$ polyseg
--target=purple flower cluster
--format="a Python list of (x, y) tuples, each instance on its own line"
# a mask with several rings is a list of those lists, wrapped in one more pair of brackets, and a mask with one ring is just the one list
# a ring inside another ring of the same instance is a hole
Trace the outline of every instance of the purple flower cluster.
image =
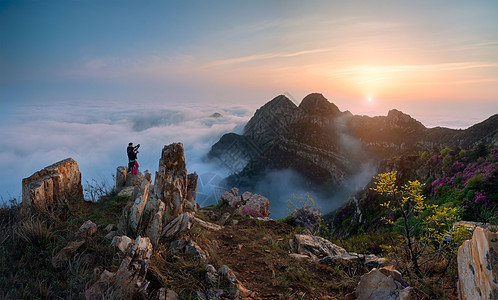
[(258, 217), (263, 218), (263, 216), (260, 211), (257, 210), (253, 208), (247, 206), (243, 206), (241, 209), (242, 216), (243, 215), (248, 215), (254, 217)]
[(485, 194), (480, 192), (476, 192), (474, 195), (474, 197), (470, 200), (466, 198), (464, 203), (465, 203), (464, 209), (467, 209), (469, 204), (480, 204), (483, 206), (488, 206), (490, 203), (489, 198), (488, 200)]
[(491, 162), (486, 160), (481, 162), (470, 163), (466, 165), (460, 161), (456, 161), (449, 169), (447, 173), (444, 177), (436, 179), (429, 185), (434, 188), (446, 186), (451, 186), (455, 189), (461, 189), (467, 185), (470, 179), (480, 174), (484, 183), (494, 175), (498, 170), (496, 162)]

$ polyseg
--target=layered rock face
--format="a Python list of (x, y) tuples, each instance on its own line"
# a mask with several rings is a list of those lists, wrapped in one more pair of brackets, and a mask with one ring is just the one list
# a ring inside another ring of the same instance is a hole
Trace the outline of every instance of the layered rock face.
[(362, 163), (373, 157), (379, 159), (389, 157), (402, 151), (425, 150), (435, 147), (459, 147), (465, 149), (474, 147), (481, 143), (497, 144), (498, 138), (498, 114), (465, 130), (456, 130), (445, 128), (427, 128), (421, 123), (410, 116), (394, 109), (390, 111), (387, 116), (370, 117), (353, 115), (349, 112), (341, 112), (335, 104), (329, 102), (322, 94), (314, 93), (305, 97), (298, 106), (285, 96), (281, 95), (276, 97), (257, 110), (245, 127), (243, 135), (231, 133), (225, 135), (214, 145), (207, 157), (218, 161), (236, 175), (228, 178), (228, 185), (250, 190), (256, 185), (250, 185), (270, 171), (291, 168), (298, 172), (315, 185), (342, 185), (350, 176), (358, 171)]
[(179, 143), (173, 143), (163, 148), (158, 170), (152, 186), (150, 173), (144, 176), (140, 185), (135, 188), (118, 224), (118, 229), (123, 233), (135, 237), (140, 232), (144, 232), (155, 247), (161, 238), (170, 238), (189, 230), (194, 221), (194, 216), (191, 212), (195, 211), (196, 207), (195, 198), (196, 192), (197, 174), (187, 174), (183, 145)]
[(459, 289), (459, 298), (463, 300), (492, 299), (498, 299), (498, 233), (487, 230), (477, 226), (474, 232), (471, 240), (467, 240), (459, 247), (457, 259), (458, 263)]
[(45, 212), (49, 207), (58, 205), (60, 203), (74, 199), (83, 199), (83, 190), (81, 182), (81, 174), (77, 163), (72, 158), (68, 158), (45, 168), (22, 180), (22, 204), (24, 209), (32, 209), (39, 212)]

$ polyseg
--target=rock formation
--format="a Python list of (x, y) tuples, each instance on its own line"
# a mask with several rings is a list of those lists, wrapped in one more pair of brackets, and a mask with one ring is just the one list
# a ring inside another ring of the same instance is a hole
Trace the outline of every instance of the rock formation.
[(472, 239), (466, 241), (459, 247), (457, 259), (458, 264), (459, 290), (459, 298), (463, 300), (494, 299), (498, 299), (498, 233), (487, 230), (478, 226), (474, 231)]
[(23, 209), (29, 210), (33, 210), (37, 212), (45, 212), (50, 208), (75, 199), (83, 199), (83, 191), (81, 181), (81, 174), (79, 170), (78, 165), (72, 158), (68, 158), (45, 168), (22, 180), (22, 203)]
[(248, 192), (244, 192), (242, 195), (238, 196), (238, 188), (233, 187), (230, 191), (223, 192), (219, 201), (219, 204), (225, 203), (233, 207), (237, 208), (237, 212), (242, 215), (249, 215), (255, 217), (265, 218), (270, 215), (269, 206), (269, 200), (265, 197), (261, 195), (253, 193)]
[(413, 287), (410, 287), (402, 278), (401, 273), (391, 267), (384, 267), (379, 269), (374, 268), (368, 273), (362, 276), (355, 292), (355, 297), (352, 299), (363, 300), (413, 300), (418, 299)]
[(352, 252), (348, 252), (344, 249), (321, 237), (301, 234), (295, 234), (294, 239), (290, 241), (292, 247), (299, 256), (294, 256), (297, 258), (301, 258), (305, 256), (318, 263), (325, 264), (329, 264), (335, 261), (341, 261), (347, 263), (357, 262), (363, 264), (369, 268), (376, 268), (384, 266), (386, 262), (384, 258), (380, 258), (374, 255), (365, 255)]
[(301, 226), (311, 234), (313, 235), (319, 232), (320, 227), (322, 214), (318, 208), (310, 206), (295, 208), (291, 215), (294, 219), (297, 225)]
[[(136, 240), (129, 242), (122, 246), (125, 256), (118, 270), (114, 273), (104, 270), (99, 280), (91, 286), (85, 292), (85, 296), (87, 300), (112, 298), (117, 299), (131, 299), (138, 295), (145, 298), (147, 295), (147, 289), (149, 282), (144, 278), (146, 277), (148, 261), (152, 253), (152, 245), (147, 237), (143, 238), (139, 236)], [(108, 294), (111, 289), (112, 296)]]
[[(133, 237), (137, 236), (139, 232), (144, 232), (150, 239), (155, 247), (161, 238), (174, 238), (189, 230), (194, 221), (194, 216), (191, 212), (195, 211), (197, 207), (195, 200), (197, 178), (197, 174), (187, 174), (183, 145), (179, 143), (174, 143), (163, 147), (158, 169), (153, 186), (151, 182), (151, 177), (149, 173), (144, 176), (139, 186), (135, 187), (127, 206), (123, 209), (123, 213), (117, 228), (123, 233)], [(119, 178), (129, 178), (121, 168), (123, 175)], [(121, 180), (115, 184), (121, 184)]]

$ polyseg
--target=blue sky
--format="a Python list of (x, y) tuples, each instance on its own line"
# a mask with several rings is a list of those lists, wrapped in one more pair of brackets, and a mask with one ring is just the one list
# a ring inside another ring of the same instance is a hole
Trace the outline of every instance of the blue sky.
[(339, 103), (339, 108), (368, 113), (365, 100), (372, 97), (383, 110), (409, 101), (436, 102), (452, 101), (456, 105), (470, 101), (484, 104), (483, 110), (489, 111), (489, 103), (495, 102), (498, 91), (498, 3), (494, 1), (276, 1), (21, 1), (0, 1), (0, 76), (3, 102), (76, 101), (92, 100), (153, 101), (249, 102), (260, 105), (277, 95), (286, 91), (300, 100), (310, 92), (322, 92), (328, 98)]

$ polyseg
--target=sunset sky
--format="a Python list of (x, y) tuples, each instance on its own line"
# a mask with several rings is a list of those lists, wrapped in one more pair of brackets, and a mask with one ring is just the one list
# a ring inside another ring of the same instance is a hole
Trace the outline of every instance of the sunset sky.
[(432, 109), (469, 110), (483, 119), (498, 111), (498, 2), (494, 1), (138, 1), (0, 1), (0, 101), (7, 108), (23, 103), (106, 101), (129, 101), (174, 103), (178, 101), (236, 103), (258, 106), (278, 95), (286, 92), (298, 102), (308, 93), (321, 92), (343, 110), (350, 110), (354, 113), (385, 113), (390, 108), (405, 108), (431, 105)]

